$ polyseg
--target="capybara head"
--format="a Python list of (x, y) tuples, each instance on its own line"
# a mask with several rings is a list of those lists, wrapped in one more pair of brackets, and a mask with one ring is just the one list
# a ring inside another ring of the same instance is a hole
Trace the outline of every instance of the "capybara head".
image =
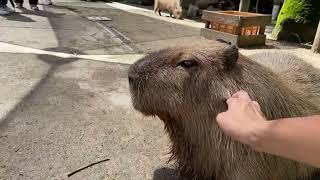
[[(180, 47), (165, 49), (149, 54), (135, 63), (130, 67), (128, 75), (133, 106), (146, 115), (154, 115), (159, 117), (164, 123), (172, 144), (172, 159), (176, 160), (179, 168), (184, 174), (190, 174), (194, 178), (214, 178), (226, 180), (240, 179), (261, 180), (275, 180), (308, 175), (309, 169), (304, 166), (294, 162), (269, 155), (255, 152), (245, 146), (233, 141), (224, 135), (215, 122), (215, 118), (217, 114), (227, 109), (226, 100), (233, 93), (239, 90), (246, 90), (253, 99), (259, 102), (262, 110), (268, 119), (307, 115), (314, 107), (289, 88), (269, 69), (239, 54), (237, 47), (232, 45), (224, 46), (219, 45), (211, 47)], [(293, 173), (292, 166), (296, 169)]]
[[(201, 104), (205, 102), (208, 97), (204, 97), (204, 93), (208, 92), (211, 81), (208, 78), (227, 71), (235, 65), (238, 57), (238, 49), (234, 46), (230, 46), (218, 50), (213, 48), (200, 51), (195, 51), (184, 47), (180, 48), (166, 49), (146, 56), (131, 66), (129, 73), (129, 81), (134, 107), (147, 115), (156, 115), (161, 116), (166, 115), (171, 116), (180, 112), (190, 113), (188, 108), (192, 107), (196, 104)], [(227, 97), (226, 92), (215, 92), (222, 94), (221, 96)], [(212, 102), (208, 102), (210, 105)]]
[(178, 6), (175, 6), (174, 11), (173, 9), (173, 13), (175, 17), (175, 18), (179, 19), (183, 19), (183, 17), (182, 8)]

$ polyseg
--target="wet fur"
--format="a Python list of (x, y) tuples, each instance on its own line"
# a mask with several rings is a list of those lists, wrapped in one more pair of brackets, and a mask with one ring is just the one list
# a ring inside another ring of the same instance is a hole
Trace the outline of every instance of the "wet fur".
[[(288, 160), (271, 155), (255, 152), (246, 146), (238, 143), (225, 136), (214, 121), (217, 114), (226, 110), (225, 100), (233, 93), (239, 90), (246, 90), (253, 99), (259, 102), (263, 111), (268, 119), (273, 119), (320, 114), (320, 75), (319, 71), (306, 63), (293, 56), (276, 53), (259, 54), (251, 56), (260, 60), (255, 61), (240, 54), (234, 48), (217, 46), (218, 47), (203, 48), (183, 47), (167, 49), (151, 53), (131, 66), (129, 71), (130, 83), (133, 104), (136, 109), (147, 115), (157, 115), (164, 123), (172, 144), (172, 160), (176, 161), (181, 172), (190, 176), (195, 179), (240, 180), (285, 180), (308, 179), (314, 173), (316, 169), (300, 163)], [(196, 61), (199, 65), (188, 69), (177, 66), (178, 62), (189, 59)]]

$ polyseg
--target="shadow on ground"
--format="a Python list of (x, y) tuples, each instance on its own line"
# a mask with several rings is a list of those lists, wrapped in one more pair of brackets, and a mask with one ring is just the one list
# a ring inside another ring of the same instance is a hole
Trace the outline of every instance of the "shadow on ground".
[(12, 21), (25, 22), (36, 22), (36, 21), (29, 17), (28, 17), (24, 15), (31, 15), (45, 17), (49, 18), (50, 17), (60, 17), (66, 14), (62, 13), (54, 13), (46, 11), (34, 11), (24, 8), (20, 8), (21, 12), (17, 13), (13, 13), (8, 16), (3, 16), (8, 20)]
[(159, 169), (156, 169), (154, 172), (153, 176), (153, 180), (182, 180), (183, 178), (179, 176), (179, 174), (176, 169), (169, 168), (165, 167)]
[[(8, 123), (11, 119), (14, 119), (19, 109), (21, 110), (22, 107), (27, 103), (29, 103), (30, 98), (32, 98), (37, 92), (37, 91), (45, 86), (49, 78), (51, 78), (53, 74), (59, 66), (76, 61), (78, 59), (76, 58), (60, 58), (55, 56), (49, 55), (38, 55), (38, 59), (44, 62), (50, 66), (48, 71), (41, 79), (29, 92), (25, 97), (21, 98), (20, 102), (4, 117), (0, 119), (0, 129), (1, 129), (5, 128)], [(62, 50), (59, 48), (51, 48), (47, 49), (43, 49), (46, 50), (51, 51)], [(69, 49), (64, 49), (64, 52), (70, 52), (70, 51), (74, 52), (78, 50), (76, 50), (68, 48)], [(83, 53), (79, 52), (77, 53), (81, 54)]]

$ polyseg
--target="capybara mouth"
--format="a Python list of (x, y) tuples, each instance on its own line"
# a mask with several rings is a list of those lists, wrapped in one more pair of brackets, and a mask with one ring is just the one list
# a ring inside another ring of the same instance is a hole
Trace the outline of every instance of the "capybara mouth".
[(138, 84), (133, 78), (129, 76), (128, 78), (130, 91), (131, 96), (131, 100), (134, 108), (139, 111), (142, 111), (140, 99), (142, 98), (139, 97), (141, 93), (140, 90), (140, 88)]
[(142, 113), (143, 115), (148, 116), (155, 116), (156, 114), (156, 113), (146, 106), (142, 105), (145, 104), (142, 100), (137, 97), (135, 97), (137, 96), (132, 94), (134, 93), (131, 93), (131, 99), (134, 109)]
[(140, 112), (144, 115), (148, 116), (155, 115), (155, 113), (151, 111), (149, 106), (145, 105), (148, 103), (143, 100), (144, 92), (143, 87), (143, 83), (141, 79), (137, 77), (133, 77), (133, 76), (129, 74), (128, 78), (130, 91), (132, 104), (134, 108), (135, 109)]

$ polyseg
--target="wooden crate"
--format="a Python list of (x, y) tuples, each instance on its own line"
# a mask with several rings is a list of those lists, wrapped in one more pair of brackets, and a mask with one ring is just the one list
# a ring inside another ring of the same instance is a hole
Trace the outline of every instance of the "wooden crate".
[(221, 39), (223, 40), (239, 46), (264, 45), (266, 40), (266, 36), (264, 34), (265, 26), (271, 22), (271, 16), (262, 14), (242, 12), (236, 11), (208, 11), (204, 10), (202, 13), (202, 19), (206, 21), (205, 28), (201, 28), (201, 35), (209, 39)]

